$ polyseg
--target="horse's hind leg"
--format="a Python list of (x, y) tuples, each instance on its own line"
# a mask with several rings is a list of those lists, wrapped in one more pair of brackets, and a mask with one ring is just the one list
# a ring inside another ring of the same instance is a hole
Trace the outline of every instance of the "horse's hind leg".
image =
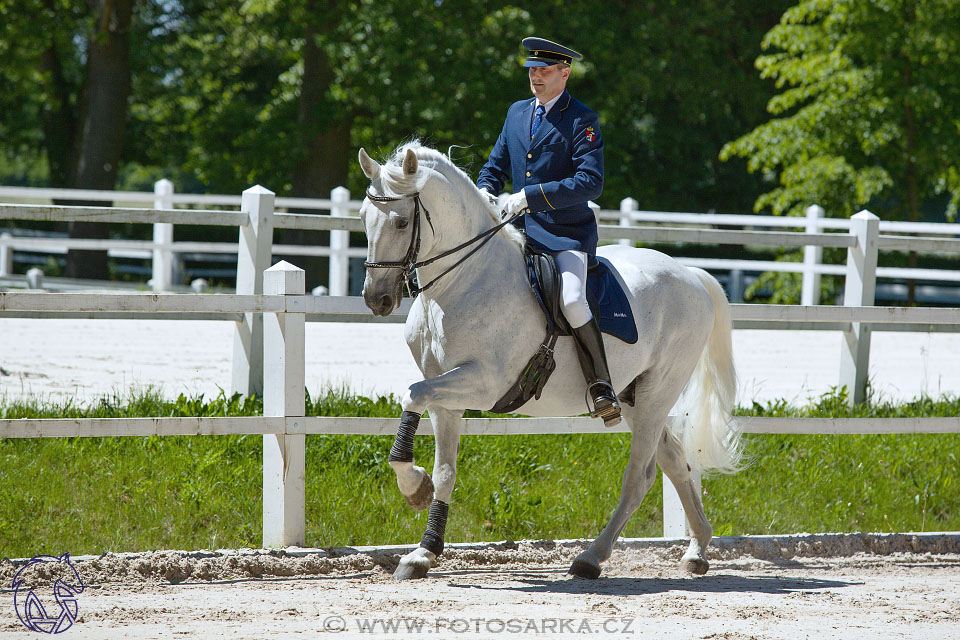
[(664, 430), (657, 453), (657, 462), (663, 472), (672, 482), (678, 493), (693, 534), (687, 551), (682, 558), (681, 567), (688, 572), (701, 575), (708, 571), (709, 565), (706, 556), (706, 550), (712, 538), (712, 528), (705, 515), (700, 495), (691, 478), (691, 470), (687, 463), (685, 452), (681, 443), (669, 430)]
[(656, 407), (652, 413), (650, 407), (633, 406), (622, 412), (632, 429), (630, 457), (623, 475), (621, 498), (617, 508), (606, 526), (590, 547), (575, 558), (569, 571), (573, 575), (585, 578), (597, 578), (601, 571), (600, 563), (608, 559), (612, 552), (613, 545), (629, 519), (639, 506), (655, 479), (656, 472), (655, 455), (661, 431), (665, 428), (665, 421), (669, 410)]

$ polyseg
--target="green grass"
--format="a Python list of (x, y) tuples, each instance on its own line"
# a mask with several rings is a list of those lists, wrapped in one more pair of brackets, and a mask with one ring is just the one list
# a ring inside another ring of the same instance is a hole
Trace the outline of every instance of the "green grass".
[[(19, 557), (68, 551), (75, 554), (167, 548), (259, 547), (261, 532), (261, 438), (257, 436), (0, 439), (0, 556)], [(810, 531), (913, 531), (960, 530), (960, 434), (939, 435), (825, 436), (746, 435), (750, 466), (736, 475), (705, 478), (705, 509), (718, 534), (759, 534)], [(446, 539), (458, 542), (501, 539), (596, 537), (617, 504), (629, 442), (625, 434), (463, 437)], [(405, 505), (386, 460), (393, 439), (388, 436), (319, 436), (307, 436), (307, 544), (314, 546), (415, 543), (426, 527), (426, 513), (414, 513)], [(257, 415), (263, 408), (257, 398), (184, 398), (168, 402), (149, 390), (127, 397), (111, 396), (92, 403), (0, 401), (0, 418)], [(922, 399), (899, 405), (880, 401), (848, 411), (843, 391), (828, 394), (801, 408), (777, 402), (740, 409), (741, 415), (891, 417), (960, 415), (960, 399)], [(399, 416), (400, 407), (395, 397), (372, 399), (329, 390), (307, 402), (308, 415)], [(659, 478), (623, 535), (652, 536), (661, 534)], [(433, 462), (433, 438), (419, 437), (414, 450), (417, 461), (429, 470)]]

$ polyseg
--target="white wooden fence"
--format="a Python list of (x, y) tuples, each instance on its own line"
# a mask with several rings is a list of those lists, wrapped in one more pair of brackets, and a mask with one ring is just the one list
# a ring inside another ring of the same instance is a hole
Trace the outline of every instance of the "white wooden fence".
[[(1, 437), (64, 437), (68, 436), (264, 434), (264, 546), (304, 545), (305, 434), (322, 433), (393, 434), (397, 426), (394, 419), (304, 417), (304, 322), (309, 321), (370, 321), (371, 317), (360, 298), (305, 296), (303, 271), (284, 262), (268, 268), (273, 250), (272, 231), (275, 227), (340, 231), (359, 230), (357, 218), (275, 213), (274, 193), (255, 186), (242, 194), (240, 211), (0, 205), (0, 219), (61, 220), (238, 226), (239, 230), (237, 293), (210, 295), (0, 292), (0, 317), (63, 317), (183, 319), (229, 319), (235, 321), (233, 389), (242, 393), (263, 392), (264, 416), (244, 418), (151, 418), (129, 419), (0, 420)], [(845, 247), (848, 251), (845, 307), (814, 306), (732, 305), (735, 328), (819, 329), (844, 331), (839, 383), (854, 389), (853, 400), (861, 400), (868, 362), (871, 330), (960, 331), (960, 309), (872, 307), (878, 250), (882, 248), (960, 251), (960, 240), (913, 238), (880, 235), (877, 216), (865, 211), (850, 218), (850, 233), (745, 231), (663, 228), (640, 228), (600, 225), (601, 237), (650, 242), (699, 242), (782, 246)], [(960, 418), (831, 420), (764, 418), (748, 418), (741, 421), (747, 433), (960, 433)], [(609, 432), (594, 420), (581, 418), (464, 420), (464, 434), (569, 433)], [(664, 482), (664, 525), (666, 537), (684, 535), (685, 520), (670, 482)], [(407, 300), (389, 320), (403, 321), (410, 304)], [(158, 243), (154, 250), (171, 250), (171, 246)], [(425, 420), (420, 427), (428, 434), (432, 427)]]
[[(62, 313), (83, 314), (87, 317), (204, 318), (235, 319), (241, 327), (248, 315), (263, 316), (263, 417), (222, 417), (107, 419), (40, 419), (0, 420), (0, 437), (22, 438), (175, 435), (263, 434), (263, 543), (266, 548), (305, 544), (305, 434), (395, 434), (398, 419), (370, 418), (308, 417), (304, 416), (304, 325), (311, 314), (338, 321), (350, 321), (369, 314), (360, 298), (304, 296), (304, 271), (282, 262), (264, 271), (263, 293), (253, 295), (101, 294), (18, 292), (0, 293), (0, 318), (16, 314), (34, 314), (38, 317), (59, 317)], [(862, 326), (911, 325), (960, 325), (960, 309), (808, 307), (756, 305), (733, 305), (734, 322), (849, 325), (856, 321)], [(960, 417), (950, 418), (868, 419), (740, 418), (742, 428), (746, 433), (841, 434), (868, 433), (960, 433)], [(627, 432), (625, 424), (608, 430), (598, 420), (574, 418), (464, 419), (464, 435), (550, 434)], [(674, 488), (664, 481), (664, 536), (685, 536), (686, 522)], [(422, 421), (419, 434), (432, 434), (430, 421)], [(410, 308), (409, 300), (395, 312), (401, 320)]]
[[(152, 240), (95, 240), (27, 237), (0, 233), (0, 280), (13, 274), (13, 251), (44, 251), (62, 255), (69, 249), (105, 249), (115, 257), (152, 258), (151, 287), (158, 292), (176, 290), (178, 256), (187, 253), (230, 255), (237, 253), (237, 244), (225, 243), (173, 241), (173, 222), (155, 222)], [(600, 223), (629, 227), (660, 225), (693, 225), (697, 227), (738, 226), (754, 230), (769, 229), (803, 229), (811, 235), (827, 230), (850, 232), (849, 219), (825, 218), (823, 209), (815, 204), (807, 208), (805, 219), (773, 216), (642, 211), (634, 198), (624, 198), (618, 210), (594, 209)], [(94, 201), (150, 204), (158, 209), (172, 209), (178, 205), (197, 206), (212, 205), (239, 206), (242, 196), (209, 194), (177, 194), (170, 180), (159, 180), (153, 193), (13, 187), (0, 187), (0, 199), (41, 200), (73, 199)], [(801, 273), (803, 280), (801, 304), (818, 303), (821, 275), (846, 275), (844, 265), (821, 264), (823, 245), (789, 243), (782, 246), (804, 246), (803, 262), (785, 262), (731, 258), (677, 258), (684, 264), (712, 270), (729, 270), (733, 273), (774, 271)], [(881, 221), (879, 229), (884, 235), (878, 249), (888, 251), (957, 252), (960, 241), (960, 224)], [(330, 295), (347, 295), (349, 291), (349, 259), (365, 257), (364, 247), (349, 247), (349, 231), (362, 231), (358, 219), (339, 228), (304, 227), (330, 231), (330, 246), (274, 245), (273, 254), (288, 256), (316, 256), (329, 258), (328, 289)], [(329, 199), (295, 198), (276, 198), (276, 208), (297, 211), (328, 212), (334, 217), (347, 217), (360, 206), (361, 201), (351, 200), (349, 190), (339, 187), (333, 190)], [(948, 269), (915, 269), (879, 267), (876, 277), (891, 279), (909, 279), (948, 283), (960, 283), (960, 272)], [(624, 243), (636, 242), (636, 238), (608, 229), (602, 237)], [(641, 238), (647, 242), (659, 241), (657, 236)], [(677, 235), (673, 242), (690, 242)], [(81, 283), (67, 282), (76, 288)]]

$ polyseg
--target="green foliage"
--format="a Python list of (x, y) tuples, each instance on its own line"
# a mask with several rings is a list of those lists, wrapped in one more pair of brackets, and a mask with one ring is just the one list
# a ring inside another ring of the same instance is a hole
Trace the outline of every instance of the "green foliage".
[(957, 160), (960, 155), (960, 72), (956, 62), (960, 52), (956, 31), (960, 18), (960, 3), (937, 0), (893, 0), (885, 3), (868, 0), (804, 0), (784, 13), (780, 23), (766, 34), (762, 47), (769, 52), (755, 61), (762, 77), (773, 79), (781, 92), (768, 103), (767, 110), (776, 117), (724, 147), (720, 156), (724, 160), (737, 156), (748, 158), (748, 169), (772, 177), (779, 173), (779, 185), (756, 199), (755, 210), (770, 209), (776, 214), (800, 215), (805, 206), (818, 202), (831, 216), (847, 216), (868, 204), (881, 217), (916, 218), (922, 201), (949, 190), (953, 197), (946, 217), (952, 218), (960, 201)]
[[(167, 548), (187, 549), (259, 546), (261, 534), (261, 438), (257, 436), (0, 439), (0, 481), (12, 490), (0, 493), (0, 553), (11, 558), (68, 551), (75, 554)], [(960, 518), (955, 506), (960, 500), (958, 434), (936, 435), (832, 436), (746, 435), (750, 466), (736, 475), (705, 478), (704, 503), (718, 535), (836, 531), (958, 530)], [(490, 436), (461, 438), (456, 489), (447, 530), (451, 542), (499, 539), (596, 537), (619, 500), (621, 474), (629, 453), (628, 434), (575, 434), (551, 436)], [(393, 439), (388, 436), (307, 436), (307, 544), (315, 546), (413, 543), (426, 527), (426, 513), (411, 513), (397, 490), (394, 475), (386, 460)], [(212, 399), (180, 397), (170, 402), (149, 389), (122, 397), (115, 394), (91, 403), (2, 401), (1, 418), (257, 415), (262, 409), (259, 399), (221, 394)], [(848, 409), (845, 390), (839, 388), (798, 408), (781, 401), (740, 409), (740, 415), (835, 417), (960, 416), (960, 398), (920, 399), (900, 405), (879, 401)], [(308, 400), (308, 414), (400, 417), (397, 399), (353, 396), (341, 389), (328, 389)], [(656, 536), (660, 533), (661, 483), (659, 477), (635, 516), (627, 524), (624, 536)], [(433, 439), (422, 437), (415, 440), (415, 458), (429, 470)]]
[[(759, 5), (742, 0), (722, 4), (562, 2), (551, 0), (538, 6), (535, 14), (513, 2), (372, 0), (358, 2), (185, 0), (148, 0), (136, 3), (131, 50), (132, 94), (117, 188), (145, 189), (160, 175), (173, 179), (179, 191), (237, 192), (258, 182), (283, 195), (291, 193), (298, 170), (321, 152), (316, 145), (334, 148), (320, 175), (337, 175), (355, 194), (366, 184), (354, 159), (360, 145), (381, 157), (408, 138), (419, 137), (444, 151), (452, 144), (468, 146), (453, 153), (468, 172), (476, 175), (500, 131), (508, 104), (530, 96), (519, 40), (534, 33), (569, 43), (586, 54), (574, 68), (570, 90), (599, 112), (606, 141), (606, 189), (600, 204), (611, 208), (629, 194), (649, 208), (737, 211), (749, 206), (761, 182), (736, 163), (718, 163), (717, 151), (724, 142), (759, 123), (772, 90), (750, 70), (763, 33), (775, 23), (788, 0)], [(44, 126), (57, 112), (61, 95), (68, 95), (68, 111), (75, 108), (83, 73), (83, 43), (90, 28), (89, 5), (72, 0), (58, 0), (38, 6), (0, 2), (0, 159), (0, 183), (58, 183), (49, 152), (53, 130)], [(63, 63), (61, 85), (42, 57), (55, 49)], [(309, 76), (312, 63), (322, 67), (318, 76)], [(316, 183), (314, 195), (326, 195)]]

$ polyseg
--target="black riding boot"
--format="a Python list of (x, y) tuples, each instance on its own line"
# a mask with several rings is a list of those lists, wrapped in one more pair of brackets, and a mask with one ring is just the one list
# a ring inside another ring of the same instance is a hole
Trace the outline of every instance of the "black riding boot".
[(608, 368), (601, 334), (596, 319), (592, 319), (586, 324), (572, 331), (580, 363), (593, 403), (591, 417), (601, 417), (608, 428), (619, 424), (621, 410), (611, 380)]

